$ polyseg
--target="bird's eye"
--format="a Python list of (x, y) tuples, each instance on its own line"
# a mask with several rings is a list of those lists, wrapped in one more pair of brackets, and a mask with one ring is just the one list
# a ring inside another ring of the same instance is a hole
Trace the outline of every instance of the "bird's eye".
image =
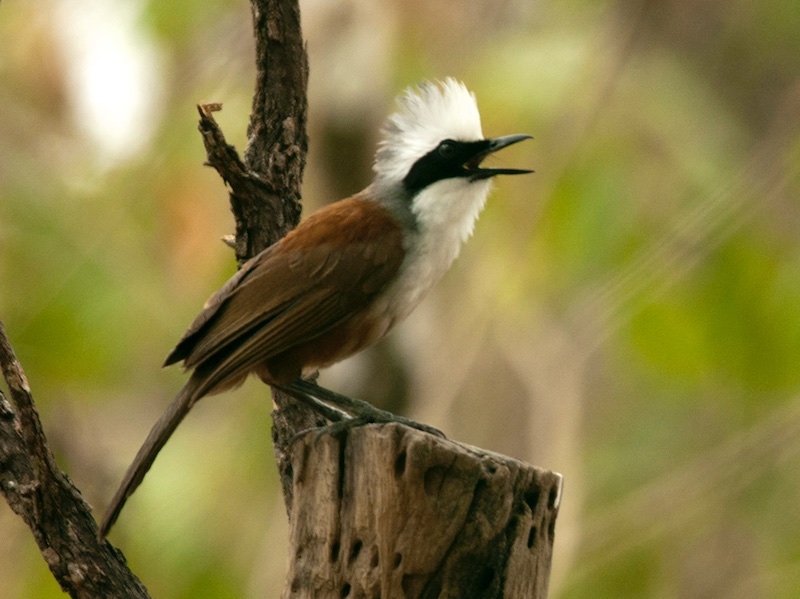
[(440, 143), (438, 149), (439, 155), (444, 158), (448, 159), (453, 157), (455, 153), (455, 146), (452, 142), (448, 141), (444, 141)]

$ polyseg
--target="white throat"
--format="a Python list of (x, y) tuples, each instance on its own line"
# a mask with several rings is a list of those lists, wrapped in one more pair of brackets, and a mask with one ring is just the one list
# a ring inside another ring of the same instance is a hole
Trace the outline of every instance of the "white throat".
[(437, 279), (448, 269), (457, 256), (464, 241), (471, 236), (477, 218), (485, 205), (491, 185), (491, 180), (471, 182), (463, 178), (456, 178), (439, 181), (419, 192), (413, 201), (411, 210), (416, 218), (418, 229), (416, 252), (420, 259), (429, 263), (430, 268), (438, 274)]
[(413, 200), (412, 211), (416, 218), (417, 230), (409, 235), (406, 249), (407, 253), (397, 278), (384, 293), (384, 306), (392, 324), (406, 317), (419, 303), (431, 288), (442, 278), (458, 255), (464, 241), (472, 234), (475, 222), (485, 204), (491, 185), (490, 180), (471, 182), (465, 179), (447, 179), (438, 182), (421, 191)]

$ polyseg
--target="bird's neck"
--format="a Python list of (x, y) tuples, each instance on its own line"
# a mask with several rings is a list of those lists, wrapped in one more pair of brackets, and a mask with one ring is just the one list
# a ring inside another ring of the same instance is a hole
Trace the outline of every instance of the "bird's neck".
[(387, 293), (392, 305), (390, 310), (399, 321), (411, 312), (428, 292), (444, 275), (460, 252), (461, 245), (472, 233), (475, 221), (484, 205), (490, 188), (490, 181), (467, 182), (463, 180), (455, 181), (446, 180), (437, 183), (422, 191), (414, 197), (411, 207), (415, 229), (407, 231), (406, 256), (397, 279)]
[(490, 181), (467, 182), (463, 179), (449, 179), (438, 182), (421, 191), (414, 199), (411, 209), (417, 224), (417, 236), (418, 258), (428, 263), (437, 280), (444, 274), (458, 255), (462, 244), (472, 234), (476, 220), (484, 206), (491, 185)]

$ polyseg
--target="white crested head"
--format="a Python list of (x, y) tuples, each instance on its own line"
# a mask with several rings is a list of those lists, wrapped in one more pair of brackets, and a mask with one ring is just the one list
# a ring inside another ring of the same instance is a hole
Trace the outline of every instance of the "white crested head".
[(378, 178), (394, 181), (402, 180), (416, 161), (436, 147), (443, 140), (472, 141), (482, 139), (480, 117), (475, 96), (461, 83), (451, 77), (439, 82), (423, 82), (415, 88), (408, 88), (397, 100), (399, 111), (389, 117), (383, 128), (381, 139), (373, 168)]
[(461, 245), (472, 232), (476, 220), (485, 203), (493, 178), (498, 175), (527, 173), (531, 171), (508, 168), (487, 168), (481, 166), (483, 159), (498, 150), (531, 137), (526, 135), (509, 135), (488, 139), (483, 138), (476, 98), (462, 83), (450, 78), (436, 83), (422, 83), (415, 89), (408, 89), (398, 100), (399, 110), (386, 121), (374, 166), (376, 179), (364, 195), (387, 207), (405, 228), (404, 247), (406, 253), (399, 275), (384, 295), (392, 322), (402, 319), (420, 300), (431, 286), (445, 273), (459, 253)]

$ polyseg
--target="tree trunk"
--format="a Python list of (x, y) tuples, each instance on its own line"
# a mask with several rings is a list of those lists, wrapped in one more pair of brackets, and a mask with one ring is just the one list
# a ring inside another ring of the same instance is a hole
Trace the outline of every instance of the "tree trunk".
[(363, 426), (337, 432), (335, 427), (301, 434), (290, 450), (293, 473), (293, 500), (291, 514), (291, 558), (284, 599), (357, 597), (366, 599), (391, 598), (546, 598), (555, 525), (561, 489), (561, 476), (510, 459), (397, 424)]

